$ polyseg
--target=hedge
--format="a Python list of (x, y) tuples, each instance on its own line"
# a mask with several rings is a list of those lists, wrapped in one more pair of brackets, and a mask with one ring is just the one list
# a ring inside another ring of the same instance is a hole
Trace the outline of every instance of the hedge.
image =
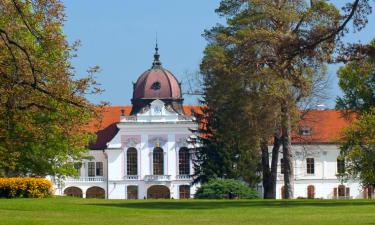
[(0, 198), (43, 198), (52, 196), (53, 191), (52, 184), (50, 181), (44, 178), (0, 178)]
[(232, 179), (222, 179), (218, 178), (216, 179), (212, 179), (205, 183), (200, 187), (198, 189), (195, 195), (195, 198), (202, 199), (252, 199), (259, 198), (257, 191), (251, 188), (244, 183), (240, 181)]

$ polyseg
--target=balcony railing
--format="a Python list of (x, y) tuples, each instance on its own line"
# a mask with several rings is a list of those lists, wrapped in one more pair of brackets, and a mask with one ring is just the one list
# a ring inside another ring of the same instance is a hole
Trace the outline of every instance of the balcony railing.
[(126, 180), (138, 180), (139, 178), (139, 176), (137, 175), (125, 175), (124, 178)]
[(106, 181), (105, 177), (79, 177), (75, 178), (69, 177), (71, 178), (67, 178), (66, 177), (65, 182), (102, 182)]
[(171, 175), (146, 175), (145, 178), (146, 183), (148, 181), (170, 181), (171, 179)]
[(192, 178), (192, 176), (190, 175), (177, 175), (176, 179), (179, 180), (191, 180)]

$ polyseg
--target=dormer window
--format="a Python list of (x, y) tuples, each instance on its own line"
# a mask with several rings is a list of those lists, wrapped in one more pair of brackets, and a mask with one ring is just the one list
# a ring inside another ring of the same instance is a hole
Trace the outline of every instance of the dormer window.
[(300, 135), (304, 136), (308, 136), (311, 135), (311, 128), (309, 127), (301, 127), (300, 130)]
[(159, 90), (161, 87), (161, 85), (159, 81), (154, 82), (151, 86), (151, 89), (155, 90)]

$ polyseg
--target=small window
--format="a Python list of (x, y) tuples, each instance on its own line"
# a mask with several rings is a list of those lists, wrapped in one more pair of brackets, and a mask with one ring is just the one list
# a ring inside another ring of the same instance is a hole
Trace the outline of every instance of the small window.
[(138, 186), (128, 186), (127, 189), (127, 199), (138, 199)]
[(306, 164), (307, 174), (314, 174), (315, 171), (314, 158), (307, 158), (306, 160)]
[(343, 159), (337, 159), (337, 172), (338, 174), (342, 174), (345, 173), (345, 160)]
[(285, 162), (283, 158), (281, 158), (280, 161), (281, 174), (284, 174), (285, 172)]
[(190, 197), (190, 186), (188, 185), (180, 185), (179, 188), (179, 195), (180, 199), (189, 199)]
[(300, 135), (307, 136), (311, 135), (311, 128), (309, 127), (301, 127), (300, 130)]
[(151, 86), (151, 89), (155, 90), (159, 90), (161, 87), (161, 85), (159, 81), (154, 82)]
[(350, 190), (349, 188), (344, 186), (345, 185), (339, 185), (338, 188), (338, 197), (341, 198), (348, 198), (350, 195)]
[(307, 188), (307, 197), (310, 199), (314, 199), (315, 197), (315, 187), (313, 185), (309, 185)]
[(96, 176), (103, 176), (103, 162), (96, 162)]
[(88, 162), (88, 176), (91, 177), (95, 176), (95, 162)]

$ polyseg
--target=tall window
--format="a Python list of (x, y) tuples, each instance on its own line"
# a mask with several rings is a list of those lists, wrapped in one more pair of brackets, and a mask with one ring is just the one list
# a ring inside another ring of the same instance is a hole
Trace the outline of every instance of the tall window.
[(95, 162), (88, 162), (88, 176), (90, 177), (95, 176)]
[(159, 147), (156, 147), (153, 152), (153, 174), (156, 175), (164, 175), (164, 158), (163, 149)]
[(96, 162), (96, 176), (103, 176), (103, 162)]
[(338, 174), (342, 174), (345, 173), (345, 160), (343, 159), (337, 159), (337, 172)]
[(190, 159), (189, 152), (188, 148), (184, 147), (179, 150), (179, 174), (182, 175), (189, 175), (190, 173)]
[(307, 158), (306, 161), (307, 174), (314, 174), (315, 171), (314, 158)]
[(129, 148), (127, 151), (127, 175), (137, 175), (137, 150), (134, 148)]
[(281, 158), (280, 161), (281, 174), (284, 174), (285, 172), (285, 162), (283, 158)]

